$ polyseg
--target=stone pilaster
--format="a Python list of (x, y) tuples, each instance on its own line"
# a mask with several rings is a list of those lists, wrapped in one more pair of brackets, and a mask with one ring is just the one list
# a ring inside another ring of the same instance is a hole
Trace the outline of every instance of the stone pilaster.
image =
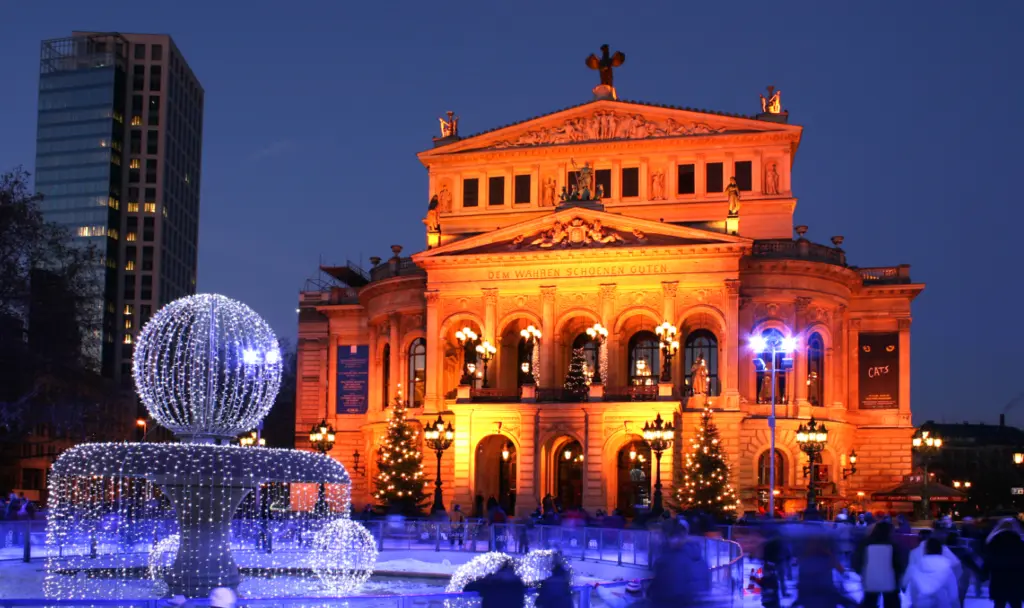
[(541, 372), (541, 384), (545, 387), (557, 387), (557, 382), (554, 377), (555, 365), (554, 355), (557, 338), (555, 334), (554, 306), (556, 287), (552, 286), (542, 286), (540, 290), (542, 303), (542, 320), (541, 359), (540, 364)]
[(911, 414), (910, 373), (910, 338), (911, 318), (898, 318), (899, 338), (898, 344), (899, 352), (899, 367), (900, 371), (899, 382), (899, 412), (901, 416), (901, 420), (905, 418), (908, 422)]
[(739, 409), (740, 396), (739, 387), (739, 367), (740, 337), (741, 330), (739, 320), (740, 298), (740, 282), (737, 278), (725, 280), (726, 298), (725, 314), (726, 320), (725, 335), (718, 338), (725, 341), (725, 357), (724, 366), (721, 356), (719, 373), (724, 409), (733, 410)]
[[(498, 292), (497, 288), (483, 288), (484, 312), (484, 324), (481, 339), (488, 341), (497, 349), (499, 346), (496, 336), (497, 326), (497, 304)], [(499, 374), (497, 373), (498, 359), (493, 359), (488, 363), (487, 376), (486, 381), (490, 387), (494, 388), (498, 387), (498, 378)], [(497, 353), (499, 357), (501, 353)]]
[[(604, 384), (608, 385), (615, 384), (611, 375), (619, 370), (619, 362), (613, 355), (618, 350), (618, 341), (614, 332), (609, 329), (609, 335), (602, 349), (602, 365), (601, 373)], [(601, 324), (608, 329), (614, 313), (614, 301), (617, 288), (617, 284), (602, 284), (599, 289)], [(619, 373), (615, 373), (616, 379)]]
[(847, 389), (848, 410), (860, 409), (859, 390), (859, 336), (861, 324), (861, 319), (851, 319), (848, 321), (847, 342), (848, 362), (847, 375), (848, 391)]
[(796, 297), (795, 304), (794, 335), (798, 337), (797, 344), (797, 352), (793, 353), (794, 361), (794, 369), (791, 377), (794, 385), (792, 391), (799, 416), (806, 417), (810, 415), (810, 404), (808, 398), (808, 392), (807, 379), (808, 375), (807, 348), (807, 337), (806, 333), (808, 309), (812, 299), (808, 297)]
[(401, 321), (401, 317), (399, 313), (395, 312), (389, 315), (390, 337), (389, 341), (390, 351), (390, 369), (389, 367), (390, 380), (389, 401), (393, 401), (395, 398), (400, 396), (403, 401), (407, 398), (405, 392), (407, 389), (402, 381), (401, 366), (401, 354), (402, 350), (400, 326)]
[(439, 395), (438, 389), (443, 373), (443, 357), (441, 349), (444, 341), (439, 334), (439, 321), (438, 308), (440, 295), (436, 290), (425, 291), (426, 309), (426, 334), (427, 338), (426, 359), (426, 365), (425, 404), (426, 408), (441, 411), (442, 407), (443, 395)]

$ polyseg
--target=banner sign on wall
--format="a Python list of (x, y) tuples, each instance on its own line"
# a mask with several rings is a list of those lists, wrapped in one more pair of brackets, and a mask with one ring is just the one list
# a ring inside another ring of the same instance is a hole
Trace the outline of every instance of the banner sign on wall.
[(365, 414), (368, 409), (369, 351), (368, 345), (338, 345), (337, 350), (336, 387), (336, 414)]
[(899, 332), (887, 333), (860, 333), (859, 338), (859, 392), (861, 409), (898, 409), (900, 376), (899, 363)]

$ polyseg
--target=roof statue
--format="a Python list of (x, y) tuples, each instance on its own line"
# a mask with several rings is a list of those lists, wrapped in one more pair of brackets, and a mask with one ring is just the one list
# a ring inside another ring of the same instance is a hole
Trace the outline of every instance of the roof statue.
[(441, 137), (434, 140), (454, 137), (458, 137), (458, 125), (459, 117), (454, 115), (454, 111), (449, 111), (446, 113), (447, 119), (439, 117), (440, 128), (441, 132)]
[(761, 119), (768, 119), (774, 122), (785, 122), (788, 117), (788, 112), (783, 110), (781, 106), (781, 91), (772, 86), (768, 86), (767, 89), (768, 96), (760, 94), (761, 112), (757, 117)]
[(622, 65), (626, 59), (624, 53), (618, 51), (610, 55), (609, 50), (609, 46), (606, 44), (600, 47), (603, 55), (599, 58), (593, 54), (589, 55), (586, 60), (586, 65), (591, 69), (598, 70), (600, 77), (600, 84), (593, 91), (595, 98), (601, 98), (618, 99), (613, 84), (613, 69)]

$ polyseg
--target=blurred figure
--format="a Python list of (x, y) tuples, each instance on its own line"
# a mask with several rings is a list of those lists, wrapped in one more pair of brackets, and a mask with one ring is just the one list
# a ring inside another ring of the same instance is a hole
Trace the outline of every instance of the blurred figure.
[(611, 608), (626, 608), (635, 604), (638, 604), (644, 601), (643, 587), (639, 581), (633, 580), (628, 583), (625, 587), (618, 587), (612, 588), (600, 585), (598, 582), (594, 584), (595, 591), (598, 597)]
[(961, 543), (959, 533), (952, 531), (946, 535), (946, 546), (959, 561), (961, 568), (961, 573), (958, 581), (960, 594), (959, 598), (962, 606), (973, 578), (977, 593), (980, 597), (981, 580), (984, 576), (976, 555), (968, 542)]
[(234, 608), (237, 601), (237, 596), (232, 589), (225, 587), (219, 587), (212, 590), (209, 599), (211, 608)]
[(562, 564), (560, 560), (555, 560), (551, 575), (543, 581), (538, 589), (536, 600), (536, 608), (573, 608), (571, 584), (571, 577)]
[(767, 533), (767, 540), (764, 544), (762, 551), (762, 560), (766, 568), (771, 564), (777, 575), (778, 585), (782, 595), (788, 595), (786, 583), (790, 571), (789, 567), (792, 557), (787, 544), (777, 527), (772, 526)]
[(833, 553), (830, 541), (826, 535), (818, 532), (805, 539), (802, 553), (798, 559), (797, 596), (792, 605), (807, 608), (835, 608), (838, 604), (848, 608), (855, 608), (858, 604), (837, 587), (834, 581), (833, 572), (845, 573), (844, 569)]
[(761, 603), (764, 608), (779, 608), (781, 603), (780, 588), (781, 577), (775, 564), (770, 562), (765, 562), (763, 566), (763, 571), (761, 577), (751, 576), (749, 579), (761, 587)]
[(918, 545), (909, 553), (907, 571), (903, 578), (903, 588), (908, 588), (909, 580), (909, 573), (912, 567), (926, 555), (926, 548), (929, 540), (935, 539), (940, 544), (940, 553), (949, 563), (958, 582), (963, 572), (963, 568), (959, 560), (952, 550), (945, 546), (940, 539), (942, 535), (936, 531), (932, 530), (923, 530), (919, 532), (920, 541)]
[(449, 539), (451, 549), (457, 540), (460, 551), (463, 547), (465, 519), (465, 515), (461, 510), (461, 505), (455, 504), (449, 516), (450, 526)]
[(957, 578), (949, 559), (943, 555), (944, 544), (934, 536), (923, 543), (923, 554), (908, 567), (906, 576), (908, 580), (907, 586), (911, 599), (911, 605), (915, 607), (942, 608), (960, 608), (960, 600)]
[(506, 564), (498, 571), (465, 586), (464, 590), (478, 592), (481, 597), (481, 608), (522, 608), (524, 604), (526, 588), (511, 564)]
[(893, 540), (893, 525), (885, 520), (875, 525), (865, 542), (859, 549), (855, 560), (861, 578), (864, 594), (861, 606), (865, 608), (876, 608), (881, 597), (884, 608), (900, 608), (900, 598), (898, 584), (902, 578), (905, 568), (905, 563), (901, 552)]
[(1006, 518), (998, 523), (986, 540), (984, 552), (984, 570), (990, 580), (989, 595), (994, 604), (994, 608), (1003, 608), (1008, 605), (1012, 608), (1021, 608), (1024, 597), (1024, 581), (1021, 580), (1024, 573), (1024, 541), (1021, 537), (1020, 523), (1011, 518)]
[(688, 524), (684, 520), (674, 522), (665, 535), (667, 541), (663, 554), (655, 561), (652, 580), (648, 593), (648, 598), (652, 608), (673, 608), (696, 605), (706, 597), (710, 590), (710, 571), (707, 563), (702, 556), (700, 547), (695, 543), (688, 542)]

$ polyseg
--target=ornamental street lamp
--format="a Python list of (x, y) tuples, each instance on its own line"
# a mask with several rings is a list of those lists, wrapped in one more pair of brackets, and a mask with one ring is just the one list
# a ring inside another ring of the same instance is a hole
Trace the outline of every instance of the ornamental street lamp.
[(655, 328), (655, 332), (659, 339), (664, 360), (660, 381), (666, 383), (671, 382), (671, 362), (672, 358), (679, 350), (679, 342), (676, 338), (678, 331), (676, 327), (666, 320), (660, 325)]
[(842, 469), (842, 476), (844, 480), (850, 476), (856, 474), (857, 471), (856, 464), (858, 458), (854, 450), (851, 450), (848, 459), (851, 466), (848, 470), (847, 468)]
[(659, 412), (653, 422), (646, 422), (643, 428), (642, 436), (656, 456), (655, 490), (654, 492), (652, 513), (656, 515), (663, 511), (662, 502), (662, 487), (660, 475), (660, 463), (663, 451), (669, 449), (672, 443), (674, 430), (671, 422), (664, 424)]
[(535, 384), (535, 377), (533, 371), (533, 356), (535, 345), (542, 338), (542, 332), (532, 325), (530, 325), (520, 332), (528, 347), (527, 357), (527, 361), (522, 362), (522, 370), (524, 374), (524, 381), (528, 384)]
[[(327, 423), (325, 418), (320, 423), (313, 426), (309, 434), (311, 446), (318, 452), (325, 455), (333, 448), (335, 441), (335, 431), (331, 425)], [(317, 502), (313, 510), (319, 515), (324, 517), (327, 513), (326, 490), (325, 484), (322, 482), (318, 484), (318, 495)]]
[(592, 382), (596, 384), (602, 384), (601, 367), (601, 362), (602, 346), (607, 339), (609, 332), (601, 323), (596, 323), (591, 327), (586, 329), (586, 334), (596, 346), (596, 357), (594, 373)]
[[(775, 496), (776, 474), (775, 459), (776, 427), (776, 390), (777, 354), (781, 352), (785, 354), (792, 353), (796, 348), (796, 338), (779, 338), (779, 334), (771, 333), (767, 339), (762, 335), (750, 336), (749, 345), (755, 356), (753, 360), (756, 372), (767, 373), (767, 365), (763, 357), (770, 352), (772, 364), (770, 372), (771, 394), (771, 409), (768, 421), (770, 432), (770, 452), (772, 456), (769, 459), (769, 516), (775, 518)], [(792, 365), (793, 361), (791, 357), (782, 357), (783, 369), (789, 369)]]
[(483, 387), (484, 389), (488, 388), (488, 373), (487, 375), (488, 362), (492, 359), (495, 354), (497, 349), (489, 341), (485, 340), (478, 344), (475, 349), (483, 362)]
[(463, 350), (463, 375), (460, 384), (465, 385), (473, 385), (473, 377), (469, 367), (472, 363), (469, 356), (478, 340), (478, 336), (470, 327), (466, 326), (460, 330), (456, 331), (455, 336)]
[(931, 459), (941, 450), (944, 441), (939, 437), (932, 435), (930, 431), (918, 429), (915, 433), (912, 439), (912, 450), (918, 454), (921, 460), (923, 471), (922, 494), (922, 509), (926, 518), (930, 518), (930, 501), (929, 474), (928, 470)]
[(436, 487), (432, 512), (445, 512), (442, 491), (441, 468), (442, 455), (452, 444), (454, 436), (454, 428), (450, 421), (446, 427), (443, 419), (439, 413), (436, 421), (424, 431), (424, 437), (428, 446), (435, 451), (437, 462), (437, 468)]
[(796, 440), (799, 446), (808, 456), (810, 465), (810, 480), (808, 488), (806, 513), (810, 514), (816, 511), (816, 475), (814, 469), (827, 442), (828, 432), (824, 424), (818, 425), (817, 421), (812, 417), (806, 426), (802, 424), (797, 427)]

